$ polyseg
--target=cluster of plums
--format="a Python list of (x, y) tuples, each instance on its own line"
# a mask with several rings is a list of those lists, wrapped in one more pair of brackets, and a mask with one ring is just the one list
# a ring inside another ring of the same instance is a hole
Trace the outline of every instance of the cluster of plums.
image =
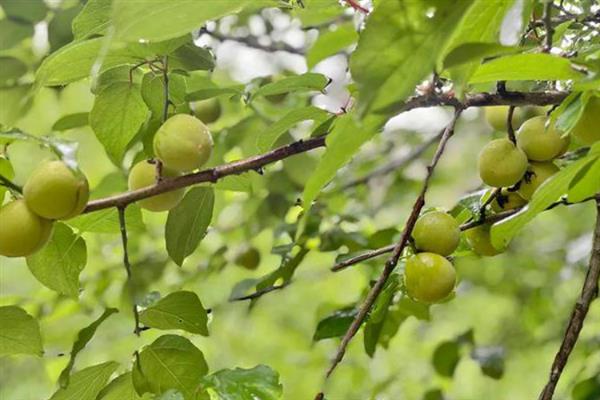
[(11, 257), (19, 257), (31, 255), (43, 247), (51, 236), (53, 221), (69, 219), (80, 214), (86, 206), (89, 196), (89, 188), (87, 180), (81, 172), (70, 167), (64, 161), (47, 161), (42, 163), (32, 172), (23, 188), (23, 198), (12, 201), (0, 208), (0, 255)]

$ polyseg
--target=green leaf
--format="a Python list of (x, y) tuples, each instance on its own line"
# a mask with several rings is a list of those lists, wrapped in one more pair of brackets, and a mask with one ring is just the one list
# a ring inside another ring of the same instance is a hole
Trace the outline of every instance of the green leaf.
[(215, 60), (213, 54), (208, 49), (197, 46), (191, 41), (176, 49), (169, 58), (169, 62), (171, 66), (177, 69), (182, 69), (186, 71), (209, 70), (213, 70), (215, 66)]
[(493, 246), (499, 249), (504, 248), (515, 235), (531, 220), (567, 192), (571, 181), (579, 171), (595, 159), (595, 155), (590, 155), (577, 161), (564, 168), (547, 180), (535, 191), (531, 200), (523, 209), (516, 214), (493, 225), (491, 229), (491, 238)]
[(82, 113), (77, 113), (66, 115), (57, 120), (52, 127), (52, 130), (59, 131), (63, 131), (84, 126), (88, 125), (89, 117), (89, 112), (80, 112)]
[(304, 90), (311, 90), (323, 92), (326, 86), (330, 83), (330, 79), (323, 75), (318, 73), (309, 73), (311, 72), (300, 75), (290, 76), (262, 86), (253, 94), (252, 98), (259, 96), (268, 96)]
[(242, 95), (244, 87), (243, 86), (221, 87), (213, 86), (215, 87), (208, 87), (191, 92), (186, 95), (186, 100), (191, 101), (195, 101), (202, 100), (223, 95)]
[(580, 170), (578, 174), (570, 184), (570, 187), (568, 193), (568, 201), (573, 202), (579, 202), (588, 197), (595, 195), (596, 193), (600, 193), (600, 157), (595, 162), (590, 163)]
[(50, 52), (53, 52), (73, 41), (72, 22), (84, 6), (81, 4), (77, 4), (68, 8), (54, 9), (52, 18), (48, 24), (48, 41), (50, 45)]
[[(68, 224), (81, 232), (110, 233), (119, 233), (120, 231), (118, 212), (115, 208), (111, 208), (81, 215), (68, 221)], [(127, 230), (130, 232), (139, 232), (144, 230), (144, 224), (142, 218), (141, 208), (136, 204), (131, 204), (126, 208), (125, 213)]]
[(140, 322), (147, 326), (161, 330), (180, 329), (193, 333), (200, 334), (204, 336), (208, 336), (208, 330), (207, 326), (208, 318), (207, 312), (196, 294), (190, 291), (180, 291), (171, 293), (140, 313)]
[(353, 24), (345, 24), (337, 27), (335, 30), (322, 33), (308, 51), (306, 55), (307, 64), (309, 69), (313, 68), (317, 63), (325, 59), (338, 53), (356, 42), (358, 38), (358, 34)]
[[(162, 76), (149, 73), (143, 76), (141, 94), (146, 104), (154, 116), (157, 117), (162, 116), (165, 102), (164, 95), (164, 80)], [(178, 106), (185, 102), (186, 85), (185, 78), (178, 74), (169, 74), (169, 100), (176, 106)]]
[(14, 0), (0, 0), (0, 4), (1, 5), (5, 15), (12, 19), (19, 21), (25, 21), (31, 23), (36, 23), (44, 19), (47, 13), (48, 9), (43, 0), (28, 0), (24, 1)]
[(37, 71), (36, 76), (36, 80), (38, 84), (46, 86), (55, 86), (62, 85), (82, 79), (90, 75), (93, 69), (99, 73), (120, 65), (130, 65), (139, 62), (140, 58), (133, 55), (126, 49), (120, 49), (109, 51), (108, 44), (105, 38), (102, 37), (83, 41), (74, 42), (63, 47), (45, 59)]
[(594, 400), (600, 398), (600, 375), (598, 375), (578, 382), (573, 388), (571, 394), (573, 400)]
[(118, 310), (114, 308), (107, 308), (99, 318), (86, 327), (79, 331), (77, 338), (72, 347), (70, 354), (70, 358), (68, 363), (62, 371), (59, 377), (59, 384), (62, 388), (66, 388), (69, 384), (70, 374), (74, 365), (78, 353), (84, 349), (87, 344), (93, 337), (101, 323), (113, 314), (118, 312)]
[[(14, 178), (14, 170), (9, 160), (3, 157), (0, 157), (0, 175), (12, 181)], [(4, 186), (0, 185), (0, 204), (3, 204), (5, 195), (8, 189)]]
[(14, 21), (7, 19), (2, 19), (0, 22), (0, 36), (3, 40), (0, 40), (0, 50), (4, 50), (12, 48), (27, 38), (33, 36), (34, 30), (33, 26), (31, 24)]
[(80, 236), (76, 236), (68, 226), (62, 223), (55, 223), (53, 234), (47, 245), (41, 250), (27, 258), (27, 264), (31, 272), (37, 280), (47, 287), (59, 293), (73, 298), (77, 298), (79, 294), (79, 275), (85, 266), (87, 261), (87, 251), (85, 241)]
[(433, 355), (432, 363), (437, 373), (446, 377), (452, 377), (460, 359), (459, 344), (455, 341), (446, 341), (437, 346)]
[(475, 72), (469, 81), (471, 83), (479, 83), (503, 80), (563, 80), (580, 79), (584, 77), (582, 73), (575, 71), (572, 67), (568, 59), (548, 54), (521, 54), (502, 57), (490, 61), (480, 66)]
[(115, 37), (120, 40), (129, 41), (145, 40), (150, 41), (158, 41), (177, 37), (199, 28), (209, 20), (214, 20), (241, 10), (245, 5), (250, 4), (250, 0), (226, 0), (212, 1), (180, 0), (176, 1), (168, 0), (140, 0), (136, 1), (124, 0), (114, 0), (112, 18), (115, 29)]
[(265, 152), (271, 149), (279, 137), (301, 121), (310, 120), (314, 120), (316, 125), (320, 124), (329, 118), (330, 114), (325, 110), (312, 106), (294, 109), (288, 113), (282, 118), (270, 126), (267, 131), (257, 135), (257, 146), (260, 152)]
[(188, 191), (180, 203), (169, 212), (165, 229), (166, 248), (169, 255), (177, 264), (181, 266), (185, 258), (194, 252), (202, 239), (206, 234), (207, 229), (211, 221), (214, 207), (214, 192), (212, 188), (208, 187), (195, 187)]
[(2, 327), (0, 331), (0, 356), (23, 354), (30, 354), (42, 356), (43, 352), (42, 340), (38, 321), (21, 308), (16, 306), (2, 306), (0, 309), (0, 326)]
[(114, 164), (119, 165), (129, 144), (150, 114), (144, 102), (138, 85), (131, 85), (126, 82), (118, 82), (108, 86), (102, 90), (96, 98), (90, 114), (90, 124), (98, 139), (102, 144)]
[(7, 56), (0, 56), (0, 84), (4, 85), (19, 78), (24, 75), (27, 71), (27, 65), (20, 60), (16, 58)]
[(95, 400), (100, 392), (120, 364), (111, 361), (92, 366), (84, 369), (72, 375), (69, 386), (58, 390), (49, 400)]
[(202, 352), (187, 339), (181, 336), (173, 335), (163, 335), (142, 350), (133, 367), (133, 382), (138, 394), (148, 393), (160, 394), (170, 389), (176, 389), (184, 395), (186, 400), (195, 400), (197, 391), (202, 377), (207, 374), (208, 368)]
[(281, 398), (282, 394), (283, 388), (280, 382), (278, 373), (263, 364), (250, 369), (244, 369), (240, 368), (221, 370), (204, 378), (203, 385), (208, 391), (212, 398), (223, 400), (276, 400)]
[[(359, 90), (359, 104), (362, 111), (372, 109), (376, 110), (402, 103), (414, 90), (416, 85), (422, 81), (435, 67), (440, 51), (471, 3), (467, 0), (458, 2), (440, 1), (385, 0), (379, 1), (367, 20), (365, 29), (361, 32), (356, 51), (352, 55), (350, 61), (350, 70)], [(431, 18), (427, 15), (428, 11), (435, 7), (435, 15)]]
[(472, 358), (479, 363), (482, 373), (494, 379), (501, 379), (504, 373), (504, 350), (500, 347), (478, 347), (473, 350), (471, 354)]
[(480, 60), (486, 57), (492, 56), (503, 55), (517, 52), (519, 48), (515, 47), (505, 46), (495, 43), (473, 42), (475, 43), (466, 43), (459, 46), (450, 51), (444, 60), (444, 68), (451, 68), (462, 65), (467, 63), (471, 63), (471, 67), (477, 68), (478, 63), (472, 63), (475, 60)]
[(110, 24), (112, 0), (89, 0), (85, 5), (81, 12), (76, 16), (72, 23), (72, 29), (75, 39), (79, 40), (99, 35), (105, 34)]
[(313, 341), (319, 341), (325, 339), (339, 337), (344, 335), (354, 319), (357, 313), (355, 306), (350, 306), (336, 311), (327, 317), (320, 320), (313, 335)]
[(121, 375), (111, 381), (98, 395), (97, 400), (143, 400), (137, 393), (133, 384), (132, 375), (131, 371)]

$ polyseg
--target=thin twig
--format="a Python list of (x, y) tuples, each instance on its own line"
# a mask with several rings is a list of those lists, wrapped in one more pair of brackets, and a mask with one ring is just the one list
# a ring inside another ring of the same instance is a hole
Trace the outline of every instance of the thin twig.
[(5, 187), (18, 193), (22, 193), (22, 188), (16, 184), (11, 181), (11, 180), (7, 178), (2, 175), (0, 175), (0, 185)]
[(252, 300), (261, 297), (266, 294), (277, 290), (280, 290), (286, 287), (289, 283), (285, 283), (285, 284), (269, 286), (263, 289), (257, 291), (250, 294), (238, 297), (232, 298), (228, 301), (232, 302), (248, 300)]
[(227, 36), (215, 31), (210, 31), (204, 27), (199, 33), (205, 33), (221, 42), (228, 41), (234, 41), (243, 44), (248, 47), (268, 52), (276, 52), (281, 51), (299, 55), (305, 55), (305, 50), (300, 48), (296, 48), (282, 42), (278, 42), (270, 45), (264, 45), (260, 43), (257, 37), (248, 35), (243, 37), (231, 36)]
[(422, 188), (414, 204), (406, 223), (400, 239), (393, 249), (391, 257), (387, 261), (381, 274), (371, 289), (349, 328), (342, 339), (335, 356), (331, 364), (326, 373), (326, 379), (332, 374), (336, 367), (343, 359), (347, 346), (355, 335), (366, 318), (372, 307), (382, 290), (389, 277), (395, 268), (402, 253), (408, 242), (417, 219), (425, 203), (425, 197), (434, 171), (446, 147), (448, 140), (452, 137), (457, 120), (462, 112), (462, 108), (457, 108), (451, 121), (446, 128), (440, 140), (435, 154), (430, 164), (427, 168), (427, 174), (424, 180)]
[(164, 100), (162, 120), (163, 124), (167, 120), (168, 116), (168, 111), (170, 102), (169, 97), (169, 87), (168, 64), (168, 56), (164, 56), (162, 60), (162, 70), (163, 82)]
[(133, 304), (132, 309), (134, 317), (134, 331), (135, 335), (140, 336), (139, 314), (133, 293), (132, 271), (130, 261), (129, 262), (128, 245), (127, 230), (126, 225), (125, 212), (126, 206), (120, 206), (122, 207), (117, 207), (119, 218), (120, 229), (122, 242), (123, 252), (123, 261), (127, 276), (127, 285), (132, 303)]
[(507, 134), (509, 139), (510, 139), (513, 144), (516, 144), (516, 138), (514, 129), (513, 124), (513, 116), (515, 108), (515, 106), (511, 105), (508, 110), (507, 117)]
[(556, 355), (551, 368), (549, 379), (539, 397), (540, 400), (551, 400), (560, 377), (572, 351), (575, 346), (582, 328), (591, 303), (598, 295), (598, 282), (600, 278), (600, 199), (596, 200), (597, 216), (589, 265), (580, 295), (575, 305), (570, 318), (560, 347)]
[(369, 10), (361, 5), (359, 4), (357, 0), (345, 0), (348, 5), (352, 8), (364, 14), (368, 14), (369, 12)]
[(554, 29), (552, 23), (552, 19), (551, 15), (552, 7), (553, 0), (546, 0), (546, 2), (544, 5), (544, 9), (542, 18), (544, 26), (546, 33), (545, 38), (545, 42), (543, 48), (543, 52), (548, 53), (552, 50), (553, 38)]

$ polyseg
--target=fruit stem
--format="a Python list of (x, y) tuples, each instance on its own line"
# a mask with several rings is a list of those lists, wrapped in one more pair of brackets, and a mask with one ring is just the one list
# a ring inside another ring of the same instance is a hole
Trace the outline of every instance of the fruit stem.
[(512, 120), (513, 122), (513, 116), (515, 108), (515, 106), (511, 105), (508, 110), (507, 117), (507, 131), (508, 137), (511, 141), (512, 143), (516, 144), (516, 139), (515, 132), (514, 130)]

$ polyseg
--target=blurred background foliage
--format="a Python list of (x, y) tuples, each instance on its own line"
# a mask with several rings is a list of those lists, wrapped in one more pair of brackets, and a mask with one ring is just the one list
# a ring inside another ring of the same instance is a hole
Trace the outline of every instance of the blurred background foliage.
[[(300, 209), (296, 204), (322, 150), (303, 154), (269, 166), (260, 174), (251, 172), (232, 182), (217, 188), (212, 224), (200, 247), (179, 267), (167, 258), (164, 241), (165, 214), (141, 213), (143, 222), (130, 223), (130, 248), (136, 296), (140, 304), (177, 290), (193, 290), (211, 311), (208, 338), (185, 334), (203, 351), (212, 371), (233, 366), (268, 365), (279, 373), (286, 399), (309, 399), (319, 390), (323, 374), (338, 343), (337, 339), (313, 340), (318, 322), (333, 311), (360, 302), (371, 281), (379, 275), (385, 256), (337, 273), (329, 271), (340, 255), (390, 243), (398, 234), (419, 189), (433, 150), (428, 148), (412, 162), (366, 182), (352, 183), (376, 168), (402, 158), (437, 134), (451, 117), (451, 109), (433, 108), (410, 111), (389, 122), (384, 132), (372, 139), (326, 189), (314, 208), (307, 253), (289, 285), (251, 302), (229, 302), (233, 290), (240, 281), (264, 276), (278, 267), (282, 258), (272, 250), (288, 244)], [(534, 399), (545, 381), (567, 319), (580, 290), (590, 250), (594, 205), (588, 203), (542, 213), (514, 240), (505, 254), (483, 259), (466, 251), (454, 260), (460, 281), (454, 299), (400, 320), (397, 334), (391, 334), (386, 348), (378, 347), (371, 359), (363, 350), (362, 332), (358, 334), (327, 390), (329, 399)], [(151, 328), (139, 338), (132, 335), (119, 231), (108, 233), (82, 233), (87, 245), (87, 264), (80, 277), (82, 290), (77, 300), (58, 295), (35, 280), (23, 259), (0, 258), (0, 305), (17, 304), (40, 320), (45, 350), (43, 358), (19, 356), (0, 358), (0, 399), (23, 400), (46, 398), (52, 392), (77, 332), (98, 317), (106, 307), (117, 307), (122, 311), (105, 321), (76, 362), (79, 367), (115, 359), (124, 367), (130, 365), (133, 352), (161, 335)], [(126, 190), (126, 169), (114, 166), (88, 125), (60, 131), (52, 127), (63, 116), (90, 111), (94, 100), (89, 79), (62, 87), (31, 91), (33, 73), (43, 56), (72, 40), (70, 24), (83, 5), (74, 0), (54, 0), (20, 18), (2, 17), (0, 32), (22, 32), (14, 45), (0, 39), (0, 57), (3, 85), (0, 91), (0, 122), (37, 136), (48, 135), (77, 144), (77, 161), (89, 180), (94, 199)], [(218, 62), (211, 78), (221, 86), (258, 83), (263, 77), (317, 71), (333, 79), (326, 94), (293, 93), (276, 102), (258, 98), (250, 110), (235, 96), (219, 96), (223, 116), (210, 126), (217, 146), (210, 166), (256, 154), (256, 137), (289, 110), (311, 103), (337, 113), (348, 103), (347, 53), (318, 48), (307, 57), (291, 52), (266, 52), (235, 40), (220, 40), (214, 35), (200, 33), (195, 43), (212, 48)], [(335, 4), (305, 0), (309, 8), (291, 11), (271, 9), (228, 17), (208, 28), (225, 36), (258, 37), (260, 44), (305, 49), (328, 35), (352, 45), (361, 18)], [(478, 152), (492, 137), (499, 136), (485, 121), (482, 109), (469, 109), (462, 116), (428, 193), (426, 206), (451, 209), (459, 198), (480, 188), (476, 162)], [(600, 303), (595, 302), (559, 387), (556, 399), (593, 400), (600, 386)], [(14, 182), (22, 185), (33, 168), (53, 154), (33, 141), (11, 143), (6, 152), (15, 170)], [(251, 247), (260, 253), (257, 269), (245, 268), (235, 260)], [(315, 125), (303, 122), (286, 134), (281, 143), (306, 136)], [(202, 86), (208, 74), (199, 71), (187, 77), (187, 94)], [(124, 167), (142, 155), (142, 146), (132, 147), (125, 156)], [(328, 30), (306, 28), (337, 20)]]

